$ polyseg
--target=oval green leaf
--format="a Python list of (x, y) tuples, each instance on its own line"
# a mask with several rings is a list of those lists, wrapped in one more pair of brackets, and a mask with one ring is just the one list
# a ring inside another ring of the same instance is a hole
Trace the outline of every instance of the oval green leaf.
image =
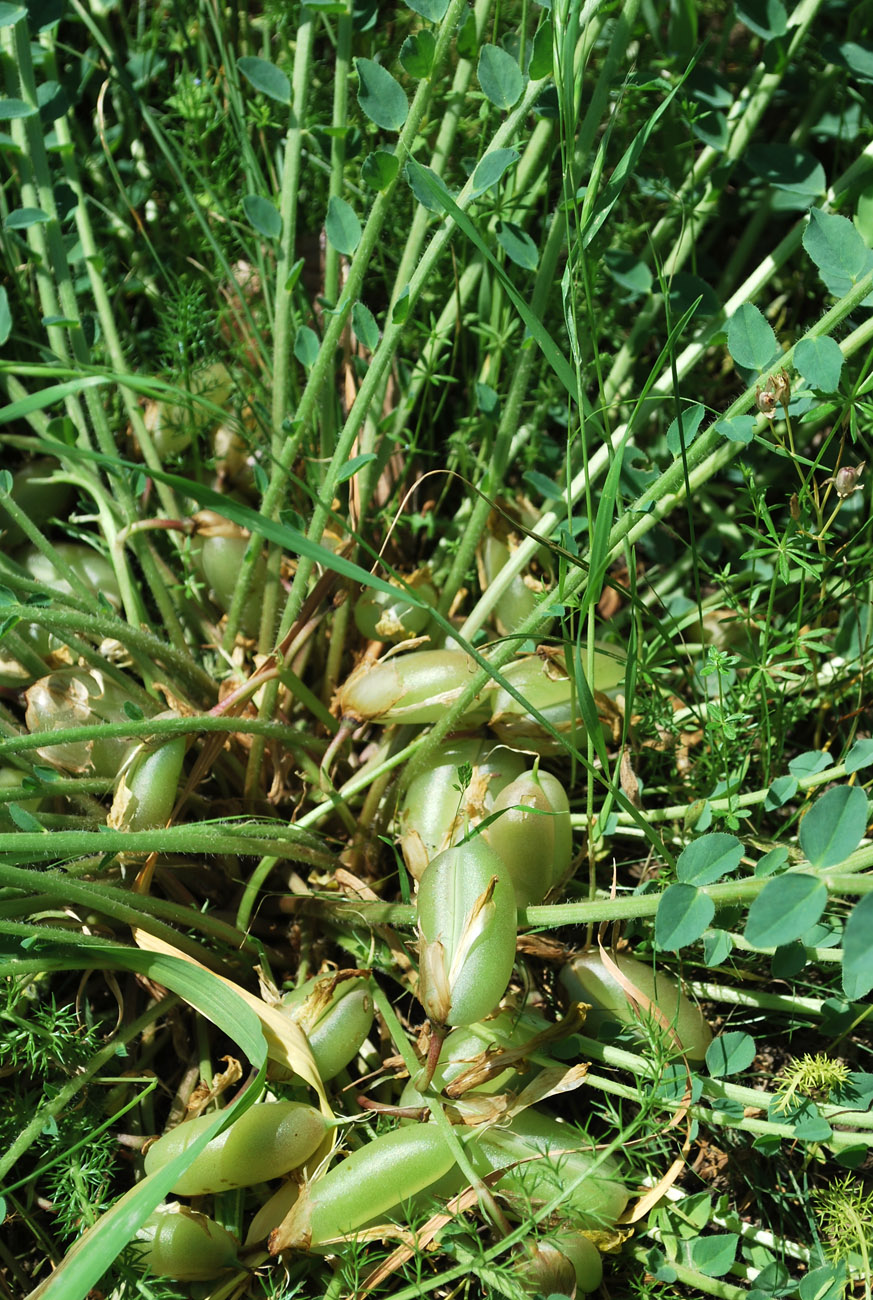
[(520, 156), (517, 150), (508, 148), (493, 150), (486, 154), (475, 169), (472, 182), (472, 193), (475, 198), (484, 193), (498, 182), (508, 168), (518, 160)]
[(668, 448), (674, 456), (679, 457), (681, 453), (683, 442), (686, 448), (690, 446), (696, 436), (705, 413), (704, 407), (699, 402), (685, 407), (682, 411), (681, 422), (681, 436), (679, 416), (673, 420), (666, 434), (666, 440)]
[(817, 800), (802, 821), (799, 834), (801, 848), (813, 866), (819, 868), (828, 868), (840, 865), (858, 846), (865, 833), (868, 816), (868, 802), (863, 790), (856, 786), (835, 786)]
[(707, 1069), (712, 1077), (721, 1078), (744, 1071), (750, 1067), (756, 1055), (756, 1046), (753, 1038), (747, 1033), (740, 1031), (729, 1031), (715, 1038), (707, 1049), (705, 1059)]
[(243, 199), (243, 209), (248, 220), (257, 233), (270, 240), (277, 240), (281, 236), (282, 228), (281, 216), (273, 203), (262, 196), (250, 194)]
[(715, 914), (715, 905), (711, 899), (692, 885), (677, 883), (669, 886), (661, 896), (655, 919), (655, 941), (660, 949), (675, 951), (697, 941), (708, 927)]
[(521, 96), (524, 86), (524, 78), (517, 62), (509, 53), (498, 46), (487, 44), (482, 47), (478, 61), (477, 74), (481, 89), (492, 104), (504, 111), (512, 107)]
[(12, 327), (12, 319), (7, 292), (4, 286), (0, 286), (0, 346), (3, 346), (7, 341), (11, 333)]
[(386, 192), (397, 177), (399, 166), (399, 162), (395, 155), (385, 150), (376, 150), (367, 156), (361, 166), (361, 179), (370, 189), (381, 192)]
[(534, 241), (527, 233), (514, 223), (498, 221), (496, 228), (496, 239), (512, 263), (530, 272), (537, 269), (539, 253)]
[(373, 314), (365, 304), (359, 301), (354, 304), (352, 311), (352, 322), (355, 335), (365, 348), (372, 352), (377, 348), (380, 338), (378, 325)]
[(400, 52), (400, 63), (409, 76), (420, 79), (429, 76), (433, 66), (436, 44), (435, 38), (429, 29), (423, 29), (405, 39)]
[(754, 947), (762, 949), (779, 947), (801, 937), (820, 917), (827, 902), (827, 890), (824, 884), (814, 876), (798, 873), (788, 873), (768, 880), (761, 892), (751, 904), (745, 929), (745, 937)]
[(750, 303), (743, 303), (731, 318), (728, 327), (728, 349), (733, 359), (739, 366), (749, 369), (763, 371), (773, 364), (780, 354), (775, 334), (759, 309)]
[(386, 130), (399, 131), (405, 123), (409, 109), (407, 98), (401, 86), (387, 70), (375, 61), (364, 58), (355, 58), (355, 66), (359, 79), (358, 102), (365, 115), (378, 126)]
[(677, 874), (680, 881), (687, 884), (700, 886), (713, 883), (735, 870), (743, 856), (743, 845), (736, 836), (722, 832), (714, 832), (691, 842), (680, 855), (677, 861)]
[(873, 894), (866, 894), (855, 907), (846, 924), (843, 939), (843, 960), (842, 977), (844, 994), (851, 1000), (859, 999), (867, 995), (873, 987), (873, 945), (870, 940), (873, 933)]
[(824, 336), (814, 339), (804, 339), (796, 346), (794, 357), (795, 367), (811, 388), (826, 394), (835, 393), (838, 387), (844, 359), (841, 349), (834, 339), (828, 336)]
[(353, 208), (344, 200), (335, 195), (330, 198), (325, 224), (326, 235), (331, 245), (340, 253), (349, 256), (353, 254), (361, 239), (362, 229), (358, 218)]
[(243, 75), (257, 91), (278, 102), (289, 105), (291, 101), (291, 84), (286, 74), (273, 63), (258, 57), (244, 57), (238, 60), (237, 66)]

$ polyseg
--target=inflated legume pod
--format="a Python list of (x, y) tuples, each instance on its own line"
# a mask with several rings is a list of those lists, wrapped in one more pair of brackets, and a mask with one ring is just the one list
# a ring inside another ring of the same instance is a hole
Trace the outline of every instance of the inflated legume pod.
[[(27, 704), (25, 721), (30, 733), (49, 732), (65, 728), (125, 721), (123, 707), (129, 697), (124, 689), (98, 669), (66, 668), (50, 674), (31, 685), (25, 693)], [(42, 746), (37, 752), (44, 761), (66, 772), (94, 774), (100, 777), (115, 778), (135, 744), (129, 737), (123, 735), (94, 740)]]
[[(54, 545), (59, 556), (96, 595), (101, 594), (117, 607), (121, 604), (120, 591), (114, 569), (109, 560), (86, 544), (60, 542)], [(21, 555), (18, 561), (31, 580), (44, 584), (52, 592), (68, 595), (74, 594), (70, 584), (62, 577), (49, 559), (34, 547)]]
[[(210, 599), (224, 614), (230, 609), (243, 561), (250, 539), (250, 533), (213, 511), (203, 510), (193, 516), (197, 529), (191, 545), (192, 557), (208, 585)], [(245, 635), (256, 636), (259, 631), (264, 589), (267, 572), (267, 562), (262, 553), (257, 559), (250, 590), (242, 611), (240, 626)]]
[(418, 996), (430, 1020), (437, 1025), (469, 1025), (486, 1017), (495, 1009), (506, 990), (514, 962), (517, 927), (517, 912), (514, 893), (499, 856), (479, 836), (443, 852), (427, 866), (419, 884), (417, 915), (421, 941)]
[(481, 1133), (468, 1149), (474, 1168), (482, 1176), (499, 1169), (507, 1170), (494, 1188), (516, 1213), (526, 1213), (530, 1207), (545, 1204), (560, 1196), (560, 1217), (586, 1228), (612, 1227), (625, 1209), (629, 1196), (615, 1161), (608, 1159), (600, 1161), (592, 1142), (576, 1129), (532, 1107), (513, 1118), (509, 1128), (492, 1127)]
[[(493, 614), (497, 630), (502, 634), (508, 634), (531, 613), (537, 602), (537, 584), (532, 581), (526, 582), (523, 573), (516, 573), (506, 589), (496, 601)], [(477, 556), (479, 578), (483, 591), (487, 589), (510, 559), (511, 551), (505, 542), (488, 531), (482, 541)]]
[(321, 1078), (325, 1081), (332, 1079), (354, 1059), (371, 1030), (374, 1017), (372, 990), (368, 973), (355, 971), (311, 979), (283, 999), (282, 1008), (303, 1030), (307, 1037)]
[[(359, 665), (337, 692), (337, 702), (343, 716), (358, 721), (399, 722), (422, 724), (438, 721), (463, 692), (479, 669), (475, 661), (458, 649), (414, 651)], [(462, 725), (467, 726), (485, 719), (490, 711), (490, 688), (486, 687), (463, 716)]]
[[(607, 968), (599, 950), (592, 949), (576, 957), (562, 968), (559, 981), (568, 998), (590, 1004), (593, 1009), (588, 1015), (585, 1032), (595, 1034), (604, 1020), (613, 1020), (636, 1029), (644, 1037), (644, 1024), (658, 1032), (658, 1023), (645, 1003), (635, 1003), (632, 989), (626, 989), (614, 972)], [(623, 953), (610, 952), (608, 956), (628, 983), (641, 993), (646, 1001), (654, 1005), (675, 1032), (683, 1049), (692, 1061), (702, 1060), (712, 1039), (712, 1032), (700, 1009), (689, 1000), (672, 977)]]
[[(8, 791), (12, 789), (20, 789), (27, 773), (18, 769), (2, 765), (0, 769), (0, 791)], [(43, 795), (32, 797), (18, 798), (12, 801), (26, 812), (36, 813), (43, 803)], [(0, 802), (0, 829), (5, 830), (13, 826), (13, 819), (9, 809), (8, 802)]]
[(495, 799), (492, 814), (500, 814), (482, 831), (486, 840), (504, 861), (515, 891), (517, 906), (521, 908), (541, 903), (552, 885), (565, 876), (572, 853), (572, 832), (567, 795), (556, 778), (530, 771), (503, 788)]
[(548, 1295), (555, 1292), (570, 1296), (576, 1293), (589, 1293), (597, 1290), (603, 1279), (602, 1259), (600, 1253), (591, 1241), (580, 1232), (561, 1232), (531, 1240), (525, 1257), (519, 1261), (517, 1272), (522, 1284), (534, 1294)]
[(175, 804), (186, 746), (185, 737), (176, 737), (155, 747), (145, 744), (141, 746), (124, 773), (117, 789), (107, 822), (114, 829), (140, 831), (164, 826), (171, 815)]
[(454, 1157), (435, 1124), (421, 1124), (397, 1129), (377, 1137), (336, 1165), (322, 1178), (309, 1184), (298, 1199), (285, 1225), (270, 1236), (269, 1248), (274, 1254), (290, 1247), (306, 1250), (320, 1250), (355, 1233), (365, 1224), (388, 1213), (444, 1176), (454, 1166)]
[[(29, 462), (14, 472), (12, 479), (11, 497), (34, 524), (41, 527), (53, 517), (63, 518), (67, 507), (73, 497), (74, 489), (72, 485), (57, 478), (58, 461), (48, 457), (40, 457)], [(0, 524), (2, 528), (0, 543), (5, 553), (9, 554), (27, 541), (26, 536), (17, 522), (6, 517), (4, 512), (0, 512)]]
[[(585, 733), (573, 682), (567, 672), (563, 657), (531, 655), (507, 665), (502, 673), (530, 704), (563, 736), (579, 745), (584, 742)], [(493, 696), (494, 708), (488, 725), (505, 743), (546, 755), (561, 753), (563, 748), (520, 703), (500, 686)], [(616, 706), (610, 702), (623, 689), (625, 670), (620, 652), (611, 648), (595, 652), (595, 675), (591, 685), (601, 719), (605, 723)]]
[[(220, 417), (199, 402), (170, 401), (149, 401), (144, 414), (145, 425), (150, 433), (157, 453), (162, 458), (177, 454), (188, 447), (195, 435), (214, 426)], [(192, 397), (199, 397), (217, 407), (224, 407), (233, 390), (233, 381), (225, 364), (217, 362), (192, 372), (188, 378), (188, 390)]]
[(413, 604), (404, 588), (390, 580), (390, 585), (396, 586), (396, 595), (371, 588), (365, 590), (356, 603), (354, 613), (356, 626), (363, 636), (373, 640), (398, 642), (415, 636), (424, 631), (430, 618), (430, 608), (436, 604), (436, 594), (425, 573), (421, 572), (410, 576), (408, 583), (425, 605)]
[(244, 1244), (248, 1247), (264, 1240), (279, 1226), (298, 1200), (300, 1193), (300, 1185), (291, 1178), (283, 1184), (256, 1213), (249, 1225)]
[[(304, 1103), (289, 1101), (255, 1104), (206, 1146), (170, 1190), (176, 1195), (194, 1196), (247, 1186), (279, 1177), (304, 1164), (317, 1149), (327, 1133), (327, 1123), (319, 1111)], [(150, 1146), (144, 1158), (147, 1175), (161, 1168), (187, 1148), (194, 1139), (216, 1121), (213, 1113), (186, 1122), (173, 1129)]]
[[(441, 852), (455, 844), (493, 808), (495, 798), (508, 782), (520, 775), (524, 768), (524, 757), (503, 745), (494, 745), (479, 739), (464, 738), (447, 741), (434, 758), (409, 784), (399, 810), (400, 845), (407, 868), (416, 880), (420, 879), (428, 863)], [(469, 784), (460, 789), (459, 769), (466, 766), (471, 769)]]
[(176, 1202), (159, 1205), (141, 1226), (133, 1243), (141, 1260), (152, 1275), (171, 1278), (181, 1281), (205, 1281), (219, 1277), (229, 1269), (240, 1266), (237, 1256), (238, 1245), (233, 1237), (215, 1221)]

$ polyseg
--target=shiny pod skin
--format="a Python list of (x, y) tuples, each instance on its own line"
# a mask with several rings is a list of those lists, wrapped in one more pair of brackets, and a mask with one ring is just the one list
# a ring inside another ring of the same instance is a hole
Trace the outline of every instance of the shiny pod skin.
[[(397, 722), (424, 724), (439, 721), (465, 690), (479, 669), (475, 661), (458, 649), (414, 651), (386, 658), (371, 664), (363, 663), (355, 669), (336, 694), (342, 716), (359, 721)], [(490, 712), (490, 690), (487, 686), (463, 716), (462, 725), (485, 720)]]
[[(53, 458), (40, 457), (24, 465), (13, 474), (11, 497), (33, 523), (41, 527), (53, 517), (62, 518), (74, 494), (73, 485), (55, 478), (59, 462)], [(18, 523), (7, 517), (3, 511), (0, 521), (2, 528), (0, 535), (0, 544), (7, 555), (28, 540)]]
[[(103, 594), (114, 606), (121, 606), (120, 591), (114, 569), (109, 560), (85, 543), (62, 543), (55, 544), (55, 550), (61, 558), (95, 594)], [(33, 547), (19, 558), (19, 562), (29, 577), (59, 594), (72, 595), (72, 589), (66, 579), (61, 576), (49, 559)]]
[[(179, 453), (190, 445), (195, 435), (217, 424), (221, 417), (198, 402), (149, 401), (144, 414), (145, 426), (151, 435), (156, 451), (162, 459)], [(192, 372), (188, 378), (188, 391), (192, 397), (198, 397), (218, 407), (225, 406), (233, 390), (233, 382), (226, 366), (220, 361)]]
[(300, 1197), (300, 1185), (293, 1179), (289, 1179), (280, 1187), (258, 1211), (250, 1222), (244, 1243), (246, 1247), (264, 1241), (282, 1222)]
[(515, 891), (517, 906), (521, 908), (541, 903), (552, 886), (566, 875), (572, 854), (572, 832), (567, 795), (556, 778), (531, 771), (523, 774), (501, 790), (494, 802), (492, 814), (500, 814), (482, 831), (486, 840), (504, 861)]
[[(210, 598), (223, 613), (227, 613), (231, 607), (236, 585), (249, 542), (249, 536), (238, 528), (228, 535), (217, 534), (196, 539), (191, 550), (209, 588)], [(249, 595), (243, 607), (240, 625), (246, 636), (258, 635), (267, 565), (264, 556), (260, 555), (257, 559)]]
[[(632, 1000), (632, 994), (624, 989), (618, 979), (604, 964), (599, 950), (592, 949), (576, 957), (562, 968), (559, 981), (568, 999), (590, 1004), (593, 1009), (588, 1015), (585, 1030), (595, 1034), (604, 1020), (614, 1020), (634, 1028), (643, 1036), (643, 1024), (650, 1020), (645, 1008), (638, 1009)], [(712, 1032), (700, 1009), (685, 996), (676, 980), (662, 972), (655, 972), (652, 967), (622, 953), (610, 953), (609, 957), (626, 979), (658, 1008), (669, 1024), (674, 1028), (683, 1049), (692, 1061), (702, 1060), (712, 1039)]]
[(487, 1130), (467, 1147), (474, 1167), (481, 1177), (500, 1168), (507, 1171), (494, 1188), (516, 1213), (524, 1213), (532, 1206), (543, 1205), (560, 1196), (559, 1216), (584, 1228), (612, 1228), (625, 1209), (629, 1196), (614, 1160), (605, 1159), (594, 1169), (598, 1156), (591, 1142), (576, 1129), (530, 1107), (515, 1117), (507, 1129), (496, 1127)]
[(478, 835), (471, 840), (442, 852), (429, 864), (420, 880), (417, 903), (418, 930), (421, 938), (418, 995), (428, 1017), (437, 1025), (470, 1025), (488, 1016), (498, 1005), (506, 990), (514, 962), (517, 931), (517, 911), (514, 892), (500, 857)]
[(332, 1079), (354, 1059), (371, 1030), (374, 1017), (374, 1006), (369, 976), (355, 972), (353, 978), (345, 978), (347, 971), (337, 976), (315, 977), (283, 998), (282, 1008), (303, 1030), (307, 1037), (321, 1078), (325, 1081)]
[(186, 746), (185, 737), (176, 737), (155, 747), (142, 746), (123, 775), (106, 822), (114, 829), (140, 831), (163, 827), (171, 816), (176, 800)]
[[(517, 573), (497, 600), (494, 607), (494, 620), (498, 631), (504, 635), (510, 632), (533, 611), (537, 601), (536, 584), (527, 585), (523, 574)], [(478, 575), (483, 591), (489, 587), (511, 557), (510, 548), (499, 538), (488, 531), (484, 537), (477, 555)]]
[[(279, 1101), (271, 1103), (256, 1103), (205, 1147), (171, 1189), (175, 1195), (196, 1196), (246, 1186), (280, 1177), (303, 1164), (317, 1149), (327, 1133), (326, 1121), (319, 1111), (305, 1103)], [(150, 1146), (145, 1156), (145, 1168), (147, 1175), (162, 1167), (187, 1148), (194, 1139), (215, 1122), (215, 1114), (206, 1114), (177, 1126)]]
[(528, 1255), (518, 1265), (517, 1272), (523, 1286), (536, 1295), (588, 1293), (598, 1290), (603, 1278), (602, 1258), (596, 1246), (580, 1232), (559, 1232), (530, 1241)]
[(377, 1137), (334, 1166), (324, 1177), (309, 1184), (296, 1202), (286, 1225), (270, 1237), (269, 1248), (273, 1254), (288, 1248), (319, 1250), (358, 1231), (363, 1225), (388, 1213), (447, 1174), (454, 1164), (454, 1156), (434, 1124), (419, 1124), (393, 1130)]
[[(512, 662), (502, 670), (503, 675), (558, 733), (577, 745), (583, 743), (585, 735), (574, 684), (567, 672), (563, 656), (543, 656), (535, 654)], [(519, 702), (500, 686), (493, 695), (493, 711), (488, 725), (503, 742), (544, 755), (554, 755), (563, 752), (563, 748)], [(607, 698), (596, 702), (602, 719), (609, 699), (621, 691), (624, 685), (625, 667), (619, 651), (611, 648), (595, 652), (595, 669), (592, 690)]]
[(414, 637), (424, 631), (430, 619), (430, 610), (436, 603), (436, 594), (433, 587), (423, 574), (412, 574), (407, 583), (425, 605), (413, 604), (403, 587), (389, 580), (391, 586), (396, 586), (396, 593), (392, 594), (371, 588), (365, 590), (356, 603), (354, 613), (356, 626), (362, 635), (372, 640), (397, 642)]
[[(415, 776), (405, 792), (399, 811), (400, 844), (407, 870), (418, 881), (429, 862), (441, 852), (455, 844), (493, 808), (495, 798), (504, 787), (524, 771), (525, 757), (506, 747), (471, 738), (449, 740), (440, 749), (434, 760)], [(472, 769), (471, 778), (464, 791), (460, 789), (459, 768), (468, 766)]]
[(141, 1226), (133, 1243), (140, 1259), (151, 1274), (181, 1281), (205, 1281), (219, 1277), (229, 1269), (240, 1266), (237, 1256), (238, 1243), (215, 1221), (176, 1202), (159, 1205)]
[[(67, 728), (125, 721), (124, 705), (128, 699), (127, 691), (98, 669), (68, 668), (59, 670), (35, 682), (26, 692), (27, 707), (25, 721), (30, 733), (47, 732)], [(123, 735), (87, 741), (69, 742), (59, 745), (47, 744), (36, 751), (43, 760), (64, 771), (114, 779), (135, 745), (130, 737)]]

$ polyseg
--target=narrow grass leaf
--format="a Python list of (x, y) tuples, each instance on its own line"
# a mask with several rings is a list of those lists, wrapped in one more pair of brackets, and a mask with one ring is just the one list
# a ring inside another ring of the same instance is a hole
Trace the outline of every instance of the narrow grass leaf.
[(748, 1034), (742, 1031), (729, 1031), (720, 1035), (714, 1039), (707, 1049), (705, 1057), (706, 1066), (712, 1077), (721, 1078), (742, 1072), (750, 1067), (756, 1055), (756, 1047), (754, 1039)]
[(695, 942), (701, 937), (710, 924), (715, 914), (715, 906), (711, 898), (692, 885), (678, 883), (669, 885), (660, 898), (655, 920), (655, 941), (659, 948), (670, 951), (676, 951)]
[(291, 84), (286, 74), (273, 63), (258, 57), (243, 57), (238, 60), (237, 66), (244, 76), (257, 91), (276, 101), (286, 105), (291, 104)]
[(818, 798), (801, 823), (799, 835), (800, 846), (812, 865), (818, 868), (828, 868), (840, 865), (858, 846), (865, 833), (868, 816), (868, 802), (864, 791), (858, 786), (843, 785), (834, 787)]
[(692, 841), (683, 851), (677, 860), (677, 875), (680, 882), (697, 886), (711, 884), (734, 871), (740, 863), (744, 851), (742, 843), (733, 835), (723, 832), (714, 832)]
[(866, 996), (873, 987), (873, 944), (870, 939), (873, 934), (873, 894), (866, 894), (854, 908), (846, 923), (843, 939), (843, 960), (842, 973), (843, 991), (849, 999), (859, 999)]
[(772, 365), (780, 354), (775, 334), (759, 309), (750, 303), (743, 303), (730, 319), (727, 337), (728, 349), (735, 363), (744, 368), (762, 372)]
[(745, 937), (756, 949), (775, 948), (799, 938), (818, 921), (827, 903), (827, 890), (823, 882), (813, 876), (800, 873), (789, 873), (768, 880), (760, 894), (754, 899), (750, 907), (745, 930)]
[(401, 86), (385, 68), (371, 59), (357, 57), (354, 61), (359, 80), (358, 102), (365, 115), (376, 125), (386, 130), (399, 132), (406, 120), (409, 109), (408, 100)]
[(492, 44), (486, 44), (481, 48), (477, 69), (477, 76), (482, 90), (490, 102), (501, 110), (506, 111), (512, 107), (521, 96), (524, 88), (524, 78), (516, 59), (505, 50)]
[(341, 197), (334, 195), (329, 200), (325, 224), (325, 230), (328, 240), (335, 249), (343, 255), (350, 256), (354, 253), (360, 242), (362, 231), (360, 222), (353, 208)]
[(815, 339), (804, 339), (797, 345), (794, 355), (794, 366), (811, 388), (826, 394), (835, 393), (838, 387), (844, 362), (843, 353), (835, 340), (828, 336), (822, 336)]
[(270, 240), (278, 240), (282, 232), (282, 219), (274, 203), (260, 195), (250, 194), (245, 196), (242, 203), (243, 209), (248, 220), (257, 233)]

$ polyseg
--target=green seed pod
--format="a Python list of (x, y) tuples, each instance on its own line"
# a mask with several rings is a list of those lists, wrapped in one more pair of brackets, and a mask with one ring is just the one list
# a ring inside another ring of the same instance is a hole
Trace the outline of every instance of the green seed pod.
[[(178, 402), (164, 400), (149, 402), (144, 413), (144, 422), (151, 435), (156, 451), (162, 459), (179, 453), (190, 445), (195, 435), (216, 425), (220, 417), (198, 402)], [(217, 407), (224, 407), (233, 391), (233, 382), (226, 366), (220, 362), (209, 365), (191, 373), (188, 379), (188, 391), (192, 397), (199, 397)]]
[[(305, 1103), (280, 1101), (271, 1103), (256, 1103), (205, 1147), (171, 1189), (175, 1195), (195, 1196), (248, 1186), (282, 1176), (302, 1165), (317, 1149), (327, 1133), (326, 1121), (319, 1111)], [(150, 1146), (145, 1156), (145, 1173), (150, 1174), (163, 1167), (216, 1120), (213, 1113), (188, 1121), (171, 1130)]]
[[(15, 768), (4, 766), (0, 768), (0, 791), (7, 791), (11, 789), (20, 789), (27, 773)], [(36, 813), (43, 803), (43, 797), (39, 795), (34, 797), (17, 798), (11, 801), (27, 812)], [(5, 830), (12, 828), (13, 822), (7, 802), (0, 802), (0, 829)]]
[[(430, 1086), (432, 1090), (440, 1092), (478, 1064), (485, 1065), (485, 1055), (489, 1048), (505, 1049), (521, 1046), (550, 1027), (550, 1022), (537, 1013), (526, 1011), (520, 1015), (514, 1011), (505, 1008), (488, 1020), (454, 1029), (448, 1034), (443, 1044)], [(476, 1093), (495, 1094), (518, 1084), (519, 1075), (514, 1068), (510, 1067), (475, 1081)], [(424, 1097), (410, 1079), (405, 1085), (398, 1104), (402, 1107), (426, 1106)]]
[(659, 1023), (647, 1005), (635, 1001), (634, 989), (638, 990), (645, 1000), (657, 1009), (675, 1032), (683, 1049), (692, 1061), (702, 1060), (712, 1039), (712, 1033), (700, 1009), (687, 998), (676, 981), (663, 972), (655, 972), (652, 967), (622, 953), (610, 953), (609, 957), (631, 988), (625, 988), (618, 976), (604, 965), (600, 951), (592, 949), (576, 957), (562, 968), (559, 981), (570, 1000), (591, 1004), (593, 1010), (587, 1015), (586, 1030), (596, 1034), (604, 1021), (611, 1020), (633, 1027), (644, 1037), (644, 1025), (658, 1032)]
[(397, 1129), (377, 1137), (336, 1165), (322, 1178), (309, 1184), (301, 1195), (283, 1228), (272, 1235), (268, 1245), (273, 1254), (290, 1247), (307, 1250), (320, 1250), (355, 1233), (365, 1224), (388, 1213), (447, 1174), (454, 1164), (454, 1157), (434, 1124), (420, 1124)]
[(237, 1257), (238, 1245), (233, 1237), (215, 1221), (177, 1202), (160, 1204), (140, 1227), (134, 1242), (140, 1259), (152, 1275), (171, 1278), (181, 1281), (204, 1281), (219, 1277), (228, 1269), (241, 1266)]
[[(563, 656), (531, 655), (507, 665), (502, 673), (531, 705), (561, 734), (579, 745), (583, 743), (585, 734), (572, 680), (568, 674)], [(488, 725), (505, 743), (546, 755), (561, 754), (562, 748), (520, 704), (517, 700), (501, 687), (495, 691), (493, 712)], [(619, 715), (613, 700), (622, 690), (624, 682), (624, 664), (619, 651), (611, 648), (595, 653), (595, 675), (592, 687), (599, 715), (604, 725)]]
[(469, 1025), (486, 1017), (495, 1009), (506, 990), (514, 962), (517, 927), (517, 914), (514, 893), (500, 858), (479, 836), (443, 852), (428, 865), (419, 883), (417, 922), (421, 939), (418, 996), (429, 1018), (437, 1025)]
[(548, 1295), (555, 1292), (571, 1296), (575, 1293), (588, 1293), (597, 1290), (603, 1279), (602, 1258), (596, 1246), (580, 1232), (561, 1232), (529, 1241), (529, 1254), (520, 1261), (517, 1271), (523, 1286), (534, 1294)]
[[(446, 742), (432, 762), (412, 780), (406, 791), (399, 812), (400, 844), (407, 868), (416, 880), (420, 879), (428, 863), (441, 852), (456, 843), (493, 809), (495, 795), (524, 770), (524, 757), (504, 746), (493, 746), (479, 739), (459, 739)], [(468, 766), (472, 769), (468, 785), (461, 791), (458, 769)]]
[[(86, 544), (61, 542), (55, 545), (55, 549), (61, 558), (96, 595), (101, 594), (117, 607), (121, 605), (120, 591), (114, 569), (109, 560)], [(34, 581), (43, 584), (53, 592), (72, 596), (72, 589), (66, 579), (59, 575), (53, 564), (40, 552), (34, 548), (22, 554), (19, 561), (26, 574)]]
[[(38, 680), (26, 692), (27, 706), (25, 720), (30, 733), (49, 732), (72, 727), (125, 721), (124, 706), (129, 697), (124, 689), (98, 669), (69, 668), (60, 670)], [(48, 745), (36, 751), (42, 759), (60, 770), (78, 774), (94, 774), (100, 777), (115, 778), (136, 743), (124, 735), (104, 739)]]
[(515, 891), (517, 907), (540, 904), (554, 883), (566, 874), (572, 852), (572, 832), (567, 796), (559, 782), (550, 776), (547, 783), (536, 771), (523, 774), (501, 790), (494, 802), (493, 813), (500, 815), (487, 826), (482, 835), (503, 860)]
[(325, 1081), (332, 1079), (354, 1059), (371, 1030), (374, 1017), (374, 1006), (369, 974), (356, 971), (311, 979), (283, 999), (282, 1008), (304, 1031), (311, 1047), (320, 1076)]
[(140, 746), (118, 785), (107, 822), (112, 828), (133, 831), (148, 830), (166, 825), (175, 804), (186, 746), (184, 737), (177, 737), (152, 748), (145, 744)]
[[(203, 509), (193, 517), (198, 529), (192, 541), (191, 555), (208, 586), (210, 599), (224, 614), (230, 609), (245, 554), (251, 537), (246, 531), (213, 511)], [(268, 563), (262, 554), (256, 563), (250, 591), (243, 608), (240, 625), (243, 632), (249, 636), (258, 635)]]
[(414, 637), (423, 632), (430, 618), (430, 608), (436, 604), (436, 594), (425, 570), (409, 576), (407, 583), (427, 606), (413, 604), (403, 588), (391, 581), (392, 586), (397, 586), (396, 594), (392, 595), (383, 591), (367, 587), (356, 603), (354, 613), (356, 626), (362, 635), (372, 640), (399, 642)]
[(263, 1241), (280, 1225), (300, 1197), (300, 1185), (291, 1178), (281, 1186), (257, 1212), (250, 1223), (244, 1244), (246, 1248)]
[[(24, 465), (13, 474), (11, 497), (34, 524), (41, 527), (52, 518), (62, 518), (73, 496), (74, 490), (72, 485), (57, 478), (58, 463), (54, 458), (40, 457)], [(5, 512), (0, 511), (0, 520), (3, 524), (2, 546), (7, 555), (26, 542), (26, 535), (16, 522), (5, 517)]]
[(525, 1214), (531, 1206), (539, 1206), (561, 1197), (560, 1216), (589, 1228), (612, 1227), (623, 1212), (629, 1197), (614, 1160), (604, 1160), (594, 1169), (598, 1157), (593, 1144), (578, 1130), (530, 1107), (514, 1117), (508, 1129), (489, 1128), (469, 1148), (471, 1159), (480, 1176), (499, 1169), (507, 1169), (495, 1189), (516, 1213)]
[[(361, 664), (338, 690), (337, 699), (342, 715), (354, 720), (422, 724), (438, 721), (465, 690), (471, 679), (479, 670), (474, 660), (459, 650), (421, 650), (382, 659), (374, 664)], [(486, 700), (490, 690), (487, 686), (463, 717), (463, 726), (484, 720), (491, 709)]]
[[(541, 584), (534, 579), (525, 580), (525, 574), (517, 573), (495, 604), (493, 614), (497, 630), (503, 635), (509, 634), (535, 607)], [(490, 532), (486, 532), (477, 554), (477, 562), (479, 578), (483, 591), (489, 587), (511, 557), (511, 551), (508, 545)]]

